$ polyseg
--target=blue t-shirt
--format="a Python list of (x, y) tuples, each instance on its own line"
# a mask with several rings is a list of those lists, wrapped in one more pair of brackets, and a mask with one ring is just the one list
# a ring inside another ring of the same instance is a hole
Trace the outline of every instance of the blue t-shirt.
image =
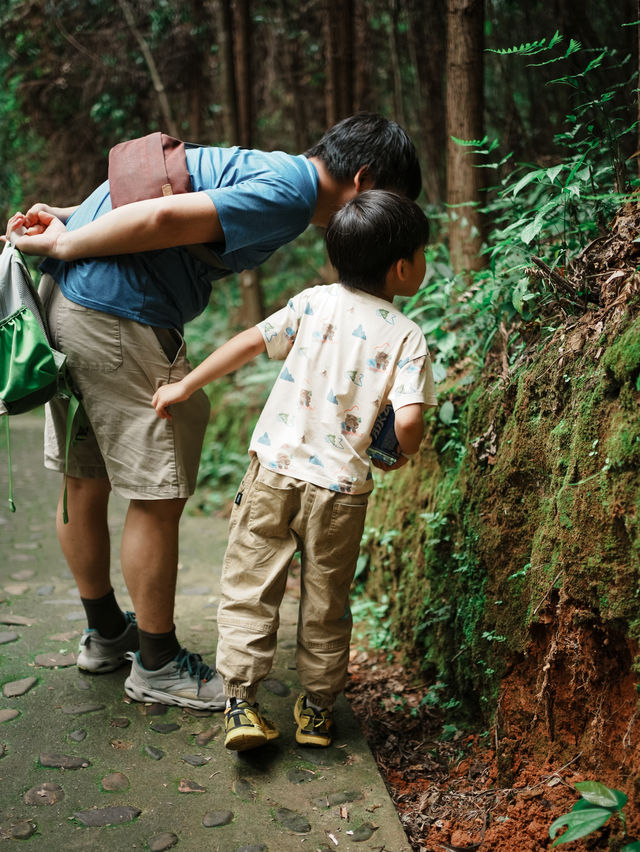
[[(205, 191), (215, 205), (225, 237), (224, 244), (211, 244), (227, 269), (234, 272), (257, 267), (277, 249), (303, 232), (309, 224), (317, 202), (317, 171), (305, 156), (245, 149), (196, 147), (186, 149), (187, 163), (194, 191)], [(212, 280), (230, 274), (225, 270), (215, 269), (197, 260), (183, 247), (142, 253), (85, 259), (68, 263), (48, 257), (40, 268), (55, 278), (65, 296), (73, 302), (96, 310), (129, 318), (144, 324), (182, 329), (185, 324), (203, 311), (209, 300)], [(73, 230), (98, 218), (112, 209), (107, 180), (87, 198), (67, 221), (67, 229)]]

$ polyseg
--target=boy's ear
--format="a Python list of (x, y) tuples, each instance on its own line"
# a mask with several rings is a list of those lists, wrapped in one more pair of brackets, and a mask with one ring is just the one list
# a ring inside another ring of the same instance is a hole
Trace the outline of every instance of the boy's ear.
[(403, 258), (401, 258), (396, 262), (395, 267), (396, 275), (399, 280), (404, 281), (408, 273), (407, 261)]

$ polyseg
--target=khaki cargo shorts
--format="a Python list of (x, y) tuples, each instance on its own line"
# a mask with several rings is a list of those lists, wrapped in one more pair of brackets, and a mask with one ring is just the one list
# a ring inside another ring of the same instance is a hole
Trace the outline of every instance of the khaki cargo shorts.
[[(81, 395), (87, 423), (79, 425), (80, 433), (69, 451), (68, 475), (81, 478), (108, 478), (114, 492), (127, 499), (167, 499), (188, 497), (195, 489), (201, 449), (210, 407), (206, 394), (201, 389), (188, 400), (171, 407), (172, 420), (161, 420), (151, 405), (152, 395), (161, 384), (180, 379), (190, 371), (184, 340), (176, 330), (158, 330), (127, 319), (86, 308), (67, 300), (51, 277), (44, 274), (40, 288), (54, 346), (67, 355), (70, 376)], [(64, 473), (67, 401), (55, 398), (46, 407), (45, 438), (45, 467)]]

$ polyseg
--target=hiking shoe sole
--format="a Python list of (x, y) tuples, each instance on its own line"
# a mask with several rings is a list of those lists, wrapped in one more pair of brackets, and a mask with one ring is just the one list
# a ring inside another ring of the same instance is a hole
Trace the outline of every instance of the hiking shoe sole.
[(118, 636), (113, 639), (105, 639), (95, 630), (89, 628), (85, 629), (81, 638), (76, 665), (83, 672), (94, 674), (104, 674), (115, 670), (123, 666), (127, 662), (126, 653), (138, 651), (138, 631), (134, 613), (126, 611), (125, 616), (127, 625), (124, 631)]

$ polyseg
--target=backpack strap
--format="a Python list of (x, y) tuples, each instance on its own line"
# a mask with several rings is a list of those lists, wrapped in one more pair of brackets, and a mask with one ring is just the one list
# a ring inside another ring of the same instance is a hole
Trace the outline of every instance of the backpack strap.
[(69, 520), (67, 506), (67, 488), (69, 451), (72, 443), (72, 437), (73, 426), (81, 406), (80, 401), (76, 395), (72, 393), (69, 398), (69, 403), (67, 415), (65, 447), (65, 462), (64, 479), (63, 502), (63, 523), (67, 524)]
[(5, 423), (6, 439), (8, 463), (8, 478), (9, 494), (8, 501), (11, 512), (16, 513), (16, 508), (13, 497), (13, 493), (12, 470), (11, 459), (10, 436), (9, 419), (8, 415), (5, 415)]

